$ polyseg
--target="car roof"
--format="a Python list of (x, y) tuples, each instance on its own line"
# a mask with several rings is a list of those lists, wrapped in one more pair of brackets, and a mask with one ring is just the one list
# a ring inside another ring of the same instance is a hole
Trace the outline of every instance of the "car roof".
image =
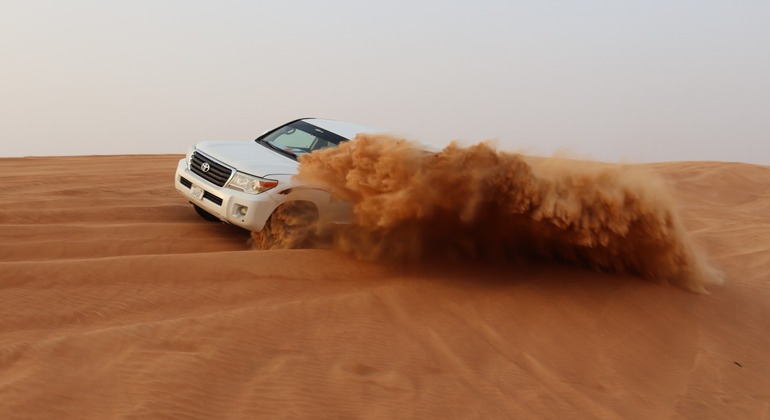
[(304, 118), (302, 120), (323, 129), (349, 139), (353, 138), (360, 133), (384, 133), (386, 130), (354, 123), (327, 119), (315, 118)]

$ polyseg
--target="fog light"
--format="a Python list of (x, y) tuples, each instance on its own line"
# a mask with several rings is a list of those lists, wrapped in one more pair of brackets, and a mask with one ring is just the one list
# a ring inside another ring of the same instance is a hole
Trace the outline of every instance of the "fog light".
[(246, 215), (248, 211), (248, 207), (240, 205), (236, 205), (235, 212), (236, 216), (238, 216), (242, 217)]

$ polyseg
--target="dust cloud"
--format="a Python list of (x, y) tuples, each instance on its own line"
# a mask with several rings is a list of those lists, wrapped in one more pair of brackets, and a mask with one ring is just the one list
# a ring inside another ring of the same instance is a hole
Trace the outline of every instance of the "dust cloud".
[[(383, 135), (359, 135), (354, 141), (300, 157), (299, 177), (303, 182), (322, 183), (332, 190), (335, 196), (352, 203), (354, 224), (343, 227), (316, 227), (315, 244), (303, 239), (302, 246), (329, 246), (367, 260), (418, 262), (431, 260), (476, 261), (550, 260), (572, 263), (600, 271), (635, 274), (647, 278), (674, 284), (695, 292), (705, 292), (705, 285), (721, 282), (720, 275), (694, 247), (676, 213), (674, 203), (662, 180), (638, 168), (557, 158), (528, 158), (518, 154), (498, 151), (487, 142), (464, 148), (454, 143), (437, 153), (427, 153), (411, 141)], [(296, 239), (267, 245), (254, 234), (258, 247), (291, 247), (301, 243)]]

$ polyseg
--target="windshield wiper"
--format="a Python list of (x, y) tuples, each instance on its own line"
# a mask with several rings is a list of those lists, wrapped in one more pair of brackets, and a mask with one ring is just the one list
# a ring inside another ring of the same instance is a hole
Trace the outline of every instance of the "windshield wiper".
[(266, 140), (262, 139), (258, 139), (257, 141), (261, 144), (265, 145), (273, 150), (283, 154), (288, 155), (296, 160), (297, 156), (295, 153), (289, 150), (281, 148)]

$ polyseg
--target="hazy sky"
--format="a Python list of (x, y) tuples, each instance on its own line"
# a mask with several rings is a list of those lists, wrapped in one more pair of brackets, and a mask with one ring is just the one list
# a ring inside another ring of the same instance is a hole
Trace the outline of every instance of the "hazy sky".
[(313, 116), (353, 121), (406, 133), (412, 137), (442, 144), (457, 138), (467, 143), (494, 138), (502, 148), (546, 155), (563, 149), (574, 156), (614, 161), (717, 160), (770, 164), (770, 1), (711, 0), (581, 1), (471, 1), (329, 0), (321, 1), (65, 0), (0, 0), (0, 156), (138, 153), (184, 153), (189, 145), (204, 140), (247, 140), (276, 125), (298, 117)]

